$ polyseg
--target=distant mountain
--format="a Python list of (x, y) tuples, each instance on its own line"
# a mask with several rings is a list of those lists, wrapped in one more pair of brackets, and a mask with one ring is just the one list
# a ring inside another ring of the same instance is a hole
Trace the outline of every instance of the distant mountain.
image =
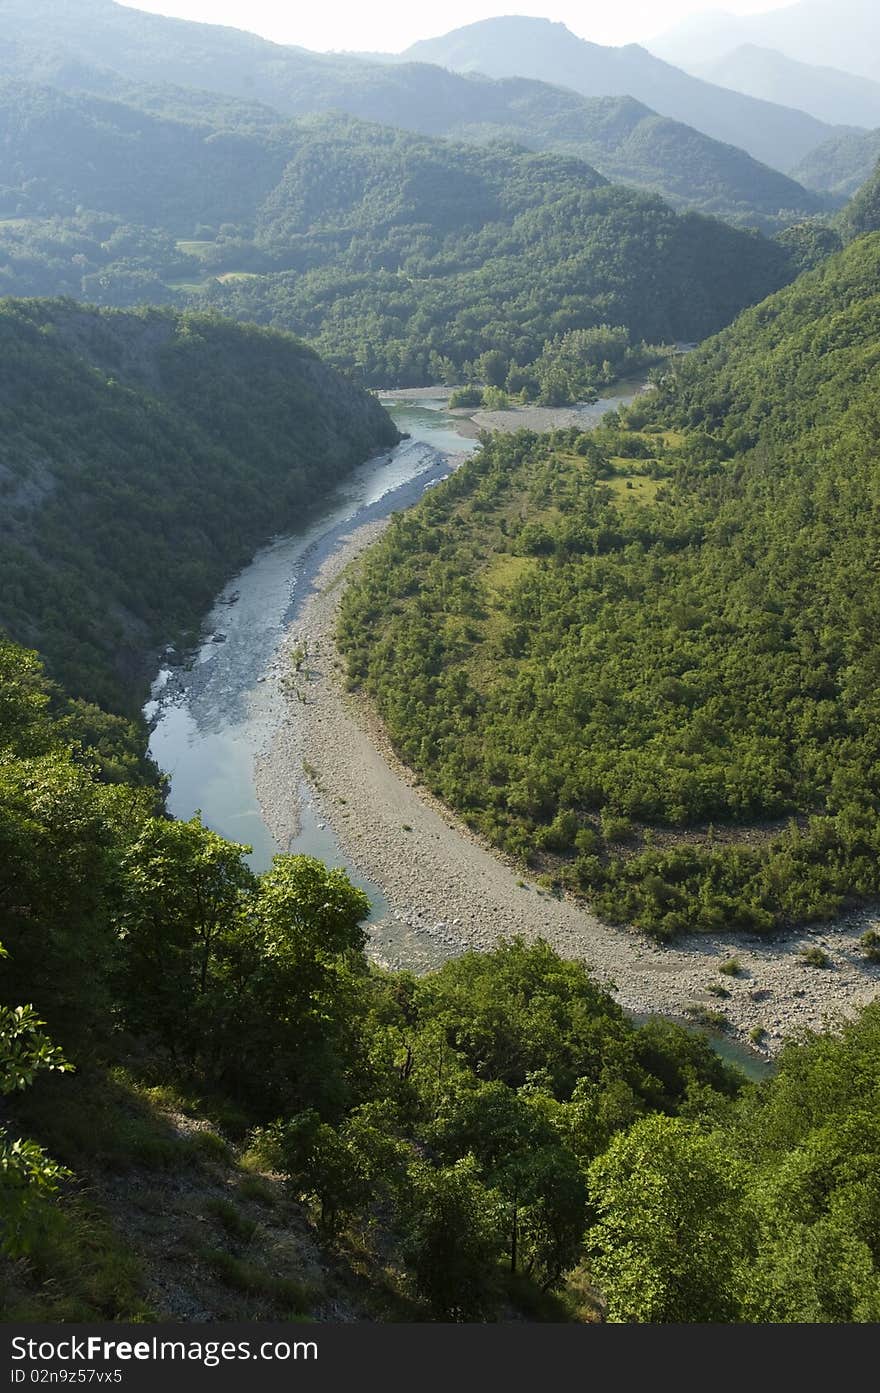
[(764, 13), (746, 16), (715, 12), (693, 15), (647, 43), (650, 50), (668, 61), (688, 66), (717, 59), (744, 44), (752, 44), (783, 51), (789, 58), (808, 64), (827, 65), (880, 82), (880, 9), (875, 0), (802, 0)]
[(683, 123), (660, 115), (630, 97), (584, 98), (575, 93), (518, 77), (490, 82), (470, 78), (486, 95), (495, 89), (499, 106), (494, 122), (485, 108), (482, 121), (457, 123), (448, 133), (462, 139), (512, 139), (536, 148), (567, 152), (585, 159), (608, 178), (659, 192), (676, 207), (691, 207), (739, 224), (768, 229), (822, 210), (823, 200), (789, 177), (761, 163), (741, 149), (718, 141)]
[[(245, 33), (143, 14), (103, 0), (71, 0), (60, 12), (44, 0), (0, 0), (6, 42), (0, 53), (0, 73), (69, 90), (84, 90), (189, 121), (204, 121), (227, 128), (267, 128), (284, 116), (336, 111), (430, 135), (484, 143), (493, 140), (515, 141), (531, 149), (563, 152), (587, 161), (607, 177), (659, 192), (679, 207), (690, 207), (742, 224), (770, 230), (818, 211), (822, 201), (741, 150), (656, 113), (628, 97), (588, 99), (572, 91), (519, 77), (499, 81), (451, 73), (440, 67), (420, 64), (380, 63), (277, 46)], [(201, 171), (208, 186), (222, 151), (206, 150)], [(815, 147), (827, 132), (818, 126), (807, 144)], [(256, 170), (241, 169), (245, 183), (256, 177)], [(235, 99), (220, 102), (210, 91)]]
[(629, 95), (663, 115), (685, 123), (719, 140), (740, 146), (762, 162), (786, 171), (831, 133), (827, 125), (808, 114), (717, 87), (669, 65), (637, 45), (609, 49), (578, 38), (563, 25), (541, 19), (508, 17), (477, 22), (436, 39), (421, 41), (404, 52), (402, 58), (441, 64), (454, 70), (478, 72), (494, 77), (520, 75), (569, 87), (588, 96)]
[(807, 64), (796, 61), (777, 50), (746, 44), (718, 59), (690, 68), (695, 74), (711, 82), (753, 96), (801, 109), (826, 122), (872, 128), (880, 125), (880, 83), (830, 67)]
[(880, 129), (875, 131), (846, 133), (832, 137), (803, 159), (793, 172), (794, 176), (805, 185), (838, 201), (851, 197), (869, 178), (880, 156)]

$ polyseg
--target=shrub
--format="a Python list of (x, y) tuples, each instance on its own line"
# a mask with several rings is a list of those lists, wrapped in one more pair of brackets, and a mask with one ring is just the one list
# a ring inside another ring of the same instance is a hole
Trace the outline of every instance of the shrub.
[(483, 400), (483, 391), (479, 386), (457, 388), (449, 397), (449, 408), (466, 407), (477, 407), (481, 405)]
[(859, 941), (865, 959), (871, 962), (880, 962), (880, 933), (875, 930), (868, 930), (861, 937)]
[(603, 811), (601, 818), (601, 824), (602, 834), (607, 843), (615, 843), (631, 841), (634, 835), (634, 828), (632, 822), (626, 817)]
[(831, 965), (831, 959), (827, 953), (817, 945), (812, 946), (803, 950), (800, 955), (802, 962), (806, 965), (818, 968), (829, 968)]
[(730, 1024), (723, 1012), (708, 1008), (699, 1003), (693, 1003), (686, 1008), (688, 1014), (700, 1024), (714, 1030), (726, 1030)]

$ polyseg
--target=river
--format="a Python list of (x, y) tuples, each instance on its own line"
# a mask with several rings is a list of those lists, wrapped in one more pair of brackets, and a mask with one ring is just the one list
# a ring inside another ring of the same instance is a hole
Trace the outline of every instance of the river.
[[(470, 424), (448, 413), (443, 398), (419, 398), (386, 402), (399, 429), (411, 438), (359, 467), (342, 487), (320, 503), (299, 531), (276, 538), (225, 586), (203, 624), (203, 640), (192, 653), (169, 653), (155, 680), (145, 712), (151, 726), (150, 753), (170, 780), (167, 806), (172, 815), (186, 820), (199, 811), (205, 823), (229, 839), (249, 845), (248, 859), (255, 870), (266, 869), (277, 852), (306, 853), (345, 870), (370, 898), (372, 919), (381, 920), (390, 909), (381, 886), (369, 881), (344, 853), (330, 824), (313, 804), (306, 781), (300, 785), (298, 803), (299, 833), (280, 846), (263, 821), (255, 788), (254, 763), (271, 748), (273, 737), (291, 711), (279, 686), (279, 651), (289, 626), (296, 621), (318, 572), (355, 528), (409, 507), (460, 463), (478, 444), (461, 430)], [(756, 1053), (720, 1036), (716, 1046), (754, 1075), (764, 1063)], [(634, 391), (580, 409), (585, 422), (598, 420), (605, 411), (635, 396)]]
[[(347, 868), (355, 881), (365, 886), (378, 912), (384, 906), (379, 888), (367, 885), (338, 849), (331, 830), (311, 816), (308, 802), (300, 808), (301, 834), (288, 846), (279, 846), (263, 822), (254, 786), (254, 760), (268, 745), (287, 708), (270, 677), (277, 670), (278, 650), (287, 629), (296, 619), (315, 575), (353, 529), (410, 506), (477, 447), (477, 440), (461, 432), (470, 423), (446, 412), (444, 398), (418, 397), (386, 402), (399, 430), (409, 436), (392, 451), (368, 461), (316, 509), (300, 531), (277, 538), (257, 553), (251, 563), (227, 583), (203, 623), (203, 641), (193, 653), (170, 655), (154, 681), (145, 713), (151, 727), (150, 754), (170, 779), (168, 810), (182, 820), (200, 811), (206, 824), (226, 837), (252, 846), (249, 861), (257, 871), (267, 868), (278, 851), (303, 851)], [(584, 420), (594, 422), (610, 408), (632, 399), (635, 391), (578, 409)]]
[(478, 441), (461, 436), (439, 400), (394, 404), (390, 410), (400, 430), (412, 437), (362, 465), (312, 513), (300, 531), (276, 538), (227, 583), (204, 622), (202, 643), (193, 653), (170, 654), (154, 681), (145, 713), (151, 727), (150, 754), (170, 780), (167, 807), (176, 818), (187, 819), (200, 812), (206, 824), (229, 839), (251, 846), (248, 860), (257, 872), (266, 869), (277, 852), (303, 852), (344, 868), (370, 897), (374, 916), (381, 917), (387, 907), (380, 888), (367, 882), (341, 852), (331, 829), (320, 820), (308, 798), (300, 805), (301, 832), (286, 846), (279, 846), (263, 822), (254, 785), (254, 765), (288, 710), (275, 682), (268, 680), (277, 671), (278, 649), (289, 626), (295, 621), (316, 573), (353, 528), (410, 506), (476, 447)]

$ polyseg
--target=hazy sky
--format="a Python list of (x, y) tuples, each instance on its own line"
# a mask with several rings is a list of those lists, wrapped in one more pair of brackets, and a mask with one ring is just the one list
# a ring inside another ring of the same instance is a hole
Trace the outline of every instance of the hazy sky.
[(277, 42), (298, 44), (316, 50), (342, 49), (400, 51), (417, 39), (431, 37), (476, 20), (502, 14), (540, 15), (566, 24), (576, 35), (599, 43), (616, 44), (651, 39), (687, 15), (715, 9), (743, 15), (781, 8), (794, 0), (724, 0), (718, 5), (709, 0), (579, 0), (537, 0), (532, 4), (518, 5), (499, 0), (448, 0), (435, 10), (417, 6), (412, 0), (360, 0), (321, 0), (308, 4), (290, 0), (122, 0), (133, 8), (202, 21), (231, 25), (256, 32)]

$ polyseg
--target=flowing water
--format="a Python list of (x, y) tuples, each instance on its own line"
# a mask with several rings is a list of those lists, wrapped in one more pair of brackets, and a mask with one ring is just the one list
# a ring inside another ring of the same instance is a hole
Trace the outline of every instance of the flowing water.
[[(313, 806), (307, 783), (300, 784), (300, 832), (280, 847), (263, 822), (254, 786), (254, 762), (289, 713), (277, 683), (266, 679), (278, 670), (278, 650), (288, 628), (296, 618), (318, 571), (355, 527), (411, 506), (430, 487), (447, 475), (478, 442), (460, 433), (461, 420), (449, 414), (442, 399), (421, 398), (387, 403), (399, 429), (411, 436), (393, 449), (359, 467), (347, 482), (316, 508), (299, 531), (276, 538), (225, 586), (204, 622), (201, 646), (189, 654), (170, 654), (156, 677), (145, 712), (151, 724), (150, 753), (170, 779), (168, 810), (184, 820), (200, 812), (205, 823), (228, 839), (250, 845), (249, 861), (256, 871), (266, 869), (277, 852), (301, 852), (343, 869), (369, 896), (374, 920), (382, 918), (389, 909), (381, 888), (365, 879), (343, 853), (333, 831)], [(719, 1052), (754, 1076), (764, 1064), (758, 1054), (721, 1036), (712, 1040)], [(580, 409), (586, 423), (632, 397), (633, 392)]]
[(150, 753), (170, 779), (168, 810), (182, 820), (201, 812), (205, 824), (230, 839), (253, 847), (248, 859), (256, 871), (267, 868), (278, 851), (303, 852), (345, 869), (370, 896), (374, 915), (380, 917), (387, 907), (379, 888), (365, 882), (341, 852), (331, 829), (318, 819), (304, 783), (300, 800), (301, 832), (286, 846), (279, 846), (263, 823), (254, 787), (254, 761), (284, 717), (286, 709), (276, 683), (267, 680), (279, 662), (277, 651), (290, 624), (295, 620), (317, 572), (355, 527), (411, 505), (478, 443), (460, 435), (439, 400), (392, 406), (398, 428), (411, 436), (389, 452), (366, 463), (314, 511), (300, 531), (273, 540), (225, 586), (203, 626), (203, 641), (194, 653), (169, 656), (155, 679), (145, 712), (151, 724)]

